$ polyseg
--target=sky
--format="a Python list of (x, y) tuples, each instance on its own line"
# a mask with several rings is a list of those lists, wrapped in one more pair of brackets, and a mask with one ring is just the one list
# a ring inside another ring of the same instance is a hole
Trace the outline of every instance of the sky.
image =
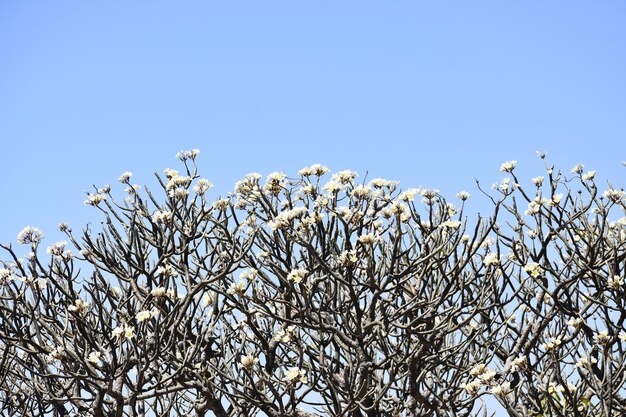
[(59, 0), (0, 2), (0, 164), (5, 175), (0, 176), (0, 242), (10, 243), (24, 226), (40, 227), (50, 244), (62, 237), (55, 226), (64, 220), (76, 230), (101, 219), (92, 208), (83, 205), (85, 192), (108, 183), (121, 192), (117, 177), (129, 169), (138, 184), (154, 184), (153, 172), (180, 166), (174, 156), (179, 150), (200, 149), (200, 173), (214, 183), (213, 196), (228, 194), (236, 180), (251, 172), (283, 171), (293, 177), (301, 167), (321, 162), (334, 170), (351, 169), (373, 177), (401, 180), (401, 187), (434, 187), (450, 198), (463, 189), (475, 195), (471, 202), (476, 211), (488, 211), (486, 199), (479, 198), (474, 179), (488, 185), (501, 179), (500, 163), (517, 159), (520, 178), (527, 181), (545, 171), (535, 152), (548, 150), (548, 159), (566, 172), (578, 162), (598, 171), (599, 181), (624, 186), (626, 142), (626, 3), (619, 1), (423, 1), (294, 1), (180, 2), (142, 1), (73, 2)]
[[(139, 184), (153, 183), (153, 173), (178, 164), (174, 156), (179, 150), (199, 148), (201, 174), (215, 183), (214, 196), (228, 194), (236, 180), (250, 172), (284, 171), (288, 176), (313, 163), (401, 181), (401, 187), (435, 187), (448, 197), (463, 189), (476, 195), (475, 177), (487, 184), (500, 180), (499, 164), (515, 158), (522, 179), (543, 173), (543, 165), (534, 152), (548, 150), (550, 161), (566, 171), (579, 162), (598, 170), (599, 180), (621, 184), (626, 149), (626, 5), (622, 1), (432, 2), (360, 2), (282, 2), (272, 1), (208, 2), (110, 1), (106, 2), (28, 1), (0, 3), (0, 162), (5, 174), (0, 177), (0, 241), (9, 242), (25, 225), (37, 226), (52, 238), (59, 222), (66, 221), (77, 230), (100, 218), (83, 203), (86, 190), (109, 183), (115, 187), (120, 173), (130, 169)], [(473, 204), (479, 209), (486, 201), (476, 198)]]

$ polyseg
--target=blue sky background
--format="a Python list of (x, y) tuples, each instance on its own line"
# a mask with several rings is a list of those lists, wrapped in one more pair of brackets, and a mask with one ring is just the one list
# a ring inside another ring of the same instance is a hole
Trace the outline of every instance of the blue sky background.
[[(551, 161), (567, 170), (580, 161), (598, 172), (599, 178), (623, 185), (624, 168), (619, 163), (626, 158), (626, 4), (620, 1), (432, 2), (327, 2), (206, 2), (110, 1), (106, 2), (23, 1), (0, 4), (0, 165), (5, 173), (0, 178), (0, 241), (11, 241), (24, 225), (38, 226), (51, 237), (61, 219), (77, 228), (99, 217), (81, 202), (91, 185), (116, 184), (120, 172), (132, 170), (138, 183), (151, 183), (153, 171), (176, 165), (175, 153), (182, 149), (200, 148), (202, 173), (216, 184), (214, 195), (227, 193), (238, 178), (253, 170), (265, 174), (278, 169), (293, 175), (300, 167), (321, 161), (334, 170), (348, 168), (377, 177), (401, 180), (403, 185), (436, 187), (450, 197), (463, 188), (475, 192), (474, 177), (488, 184), (500, 179), (499, 163), (516, 158), (523, 179), (543, 172), (535, 151), (548, 149)], [(475, 198), (472, 203), (479, 208), (485, 199)]]
[(519, 161), (519, 174), (525, 181), (544, 172), (535, 150), (549, 150), (549, 159), (566, 171), (579, 162), (598, 170), (599, 181), (625, 185), (626, 134), (626, 4), (622, 1), (473, 1), (469, 2), (359, 1), (279, 2), (275, 1), (169, 2), (147, 1), (68, 2), (59, 1), (7, 1), (0, 3), (0, 178), (0, 242), (10, 242), (25, 225), (40, 227), (48, 236), (47, 244), (61, 238), (55, 226), (65, 220), (76, 229), (101, 219), (93, 209), (83, 205), (84, 193), (93, 185), (116, 184), (120, 172), (131, 170), (137, 183), (153, 183), (152, 172), (178, 166), (174, 156), (180, 149), (201, 149), (200, 172), (216, 184), (213, 195), (228, 194), (236, 180), (253, 170), (265, 174), (277, 170), (293, 175), (302, 167), (319, 161), (336, 170), (348, 168), (377, 177), (400, 180), (403, 186), (437, 187), (448, 197), (465, 188), (476, 196), (470, 201), (475, 210), (488, 211), (488, 203), (475, 190), (474, 177), (488, 184), (500, 180), (499, 164), (512, 158)]

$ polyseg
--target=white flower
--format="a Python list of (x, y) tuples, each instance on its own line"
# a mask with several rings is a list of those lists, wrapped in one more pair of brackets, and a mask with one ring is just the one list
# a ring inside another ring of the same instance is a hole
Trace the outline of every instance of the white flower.
[(99, 364), (101, 359), (101, 353), (97, 351), (92, 351), (88, 356), (87, 360), (92, 363), (95, 364)]
[(597, 363), (597, 359), (583, 356), (579, 359), (575, 365), (576, 367), (581, 368), (589, 368), (591, 363), (592, 364)]
[(533, 277), (538, 277), (541, 273), (542, 269), (540, 265), (536, 262), (532, 262), (527, 264), (524, 268), (525, 271)]
[(211, 182), (205, 179), (199, 179), (194, 187), (194, 191), (198, 194), (200, 195), (204, 194), (207, 190), (214, 186)]
[(308, 211), (305, 207), (297, 207), (290, 210), (283, 211), (278, 214), (275, 218), (267, 223), (268, 227), (274, 231), (281, 229), (287, 228), (292, 225), (292, 223), (295, 219), (300, 218)]
[(501, 384), (493, 386), (491, 390), (492, 394), (498, 396), (503, 396), (507, 395), (511, 391), (509, 382), (505, 382)]
[(296, 367), (293, 367), (287, 371), (283, 379), (285, 381), (291, 383), (299, 382), (306, 383), (307, 381), (306, 375), (304, 371)]
[(43, 238), (43, 234), (38, 228), (27, 226), (18, 233), (17, 237), (17, 241), (21, 244), (36, 244), (40, 242)]
[(599, 334), (594, 335), (594, 340), (598, 343), (603, 345), (607, 343), (611, 338), (608, 333), (608, 331), (601, 331), (597, 333)]
[(500, 171), (505, 172), (512, 172), (515, 168), (517, 164), (517, 161), (513, 160), (502, 163), (500, 170)]
[(603, 197), (610, 199), (612, 202), (617, 203), (621, 201), (624, 197), (625, 194), (623, 190), (609, 189), (603, 193)]
[(487, 385), (491, 385), (494, 379), (497, 375), (497, 372), (493, 370), (489, 369), (488, 369), (478, 376), (481, 381), (485, 384)]
[(171, 198), (177, 199), (181, 199), (189, 195), (189, 191), (186, 188), (182, 187), (177, 187), (172, 189), (168, 192), (168, 196)]
[(206, 308), (207, 307), (213, 304), (213, 300), (210, 294), (208, 293), (204, 293), (202, 297), (203, 304)]
[(103, 193), (97, 193), (95, 194), (87, 194), (87, 198), (84, 202), (85, 206), (86, 205), (98, 206), (102, 201), (106, 200), (106, 195)]
[(441, 227), (456, 229), (460, 227), (461, 223), (460, 221), (452, 220), (448, 220), (440, 224), (440, 228)]
[(230, 205), (230, 200), (226, 198), (218, 198), (213, 204), (214, 208), (220, 211), (226, 211), (227, 209)]
[(288, 275), (287, 279), (293, 281), (297, 283), (301, 282), (303, 278), (307, 277), (308, 273), (309, 272), (305, 269), (300, 268), (298, 269), (292, 270)]
[(48, 283), (48, 279), (44, 278), (37, 278), (36, 283), (37, 288), (40, 289), (44, 289), (47, 287)]
[(239, 368), (244, 368), (242, 369), (250, 370), (255, 365), (259, 362), (259, 359), (250, 355), (248, 355), (243, 357), (238, 365)]
[(68, 307), (68, 311), (70, 311), (80, 315), (85, 315), (87, 310), (90, 304), (85, 302), (80, 299), (75, 299), (75, 304)]
[(137, 321), (141, 323), (141, 322), (152, 319), (153, 318), (159, 315), (158, 310), (144, 310), (139, 312), (138, 312), (135, 317), (136, 317)]
[(179, 172), (175, 170), (168, 168), (167, 167), (164, 171), (165, 174), (168, 179), (178, 176)]
[(582, 172), (584, 168), (584, 164), (578, 164), (571, 169), (571, 173), (578, 174), (582, 173)]
[(5, 268), (6, 269), (0, 269), (0, 284), (5, 284), (9, 282), (14, 280), (13, 274), (10, 270)]
[(338, 192), (343, 188), (342, 184), (332, 179), (326, 183), (323, 187), (323, 190), (330, 194)]
[(466, 191), (462, 191), (456, 194), (456, 198), (458, 198), (464, 201), (470, 198), (470, 193)]
[(122, 326), (118, 326), (113, 329), (112, 334), (113, 337), (122, 337), (122, 336), (124, 333), (124, 327)]
[(511, 368), (514, 371), (519, 370), (523, 371), (527, 369), (528, 365), (528, 361), (526, 357), (524, 356), (520, 356), (513, 360), (513, 364)]
[(475, 366), (470, 370), (470, 375), (474, 376), (478, 376), (484, 373), (486, 369), (487, 369), (485, 364), (479, 364)]
[(463, 384), (461, 387), (469, 394), (472, 395), (476, 395), (480, 389), (483, 385), (483, 383), (479, 380), (475, 380), (467, 384)]
[(368, 186), (358, 185), (351, 191), (351, 195), (355, 198), (359, 200), (370, 200), (372, 197), (372, 191), (371, 187)]
[(173, 214), (169, 211), (163, 210), (158, 210), (153, 214), (152, 218), (153, 222), (159, 224), (163, 224), (170, 220)]
[(194, 160), (199, 154), (201, 152), (197, 149), (194, 149), (190, 151), (181, 151), (176, 154), (176, 158), (180, 159), (181, 161), (185, 161), (188, 159)]
[(352, 250), (348, 251), (343, 251), (340, 255), (338, 259), (339, 263), (345, 266), (348, 266), (353, 264), (357, 262), (358, 258), (357, 255), (356, 250)]
[(246, 283), (243, 281), (239, 281), (239, 283), (234, 283), (234, 281), (231, 285), (231, 287), (227, 292), (230, 294), (236, 294), (242, 297), (245, 293), (246, 287)]
[(496, 252), (491, 252), (484, 257), (483, 263), (486, 265), (496, 265), (500, 263), (500, 260)]
[(560, 346), (562, 342), (561, 339), (554, 337), (550, 337), (552, 338), (549, 338), (547, 342), (546, 342), (541, 345), (544, 350), (555, 350)]
[(157, 287), (151, 290), (151, 295), (158, 298), (163, 297), (165, 297), (167, 294), (167, 290), (166, 288), (161, 286), (162, 287)]
[(591, 170), (593, 171), (589, 171), (583, 175), (582, 176), (582, 180), (585, 181), (593, 180), (595, 176), (596, 172), (595, 170)]
[(583, 320), (580, 318), (572, 318), (566, 322), (569, 327), (571, 327), (576, 330), (580, 329), (583, 323)]
[(47, 248), (47, 253), (49, 253), (54, 256), (62, 256), (64, 252), (65, 246), (67, 245), (67, 241), (61, 241), (52, 245)]
[(258, 274), (258, 270), (253, 268), (252, 268), (248, 271), (244, 271), (240, 274), (240, 278), (243, 279), (245, 279), (249, 281), (253, 281), (257, 276)]
[(562, 199), (563, 195), (564, 194), (556, 194), (548, 201), (547, 205), (550, 206), (558, 206)]
[(311, 166), (303, 168), (299, 171), (299, 174), (305, 177), (310, 177), (308, 176), (314, 175), (319, 177), (329, 172), (329, 170), (327, 167), (320, 164), (315, 164)]
[(50, 362), (56, 360), (63, 360), (65, 357), (65, 349), (61, 346), (59, 346), (52, 349), (48, 356), (48, 359)]
[(381, 240), (380, 236), (370, 233), (366, 234), (364, 234), (358, 237), (357, 240), (360, 243), (364, 245), (371, 245), (375, 243), (380, 240)]
[(619, 276), (620, 275), (616, 275), (610, 278), (609, 277), (607, 284), (608, 288), (615, 290), (617, 290), (623, 286), (624, 284), (624, 278)]
[(372, 180), (371, 180), (369, 184), (369, 185), (373, 187), (378, 188), (388, 187), (391, 183), (390, 181), (385, 179), (380, 178), (376, 178)]
[(129, 171), (125, 171), (127, 172), (122, 173), (119, 178), (119, 182), (123, 183), (127, 183), (130, 179), (133, 174)]
[(350, 182), (359, 175), (355, 172), (350, 170), (342, 170), (332, 175), (331, 180), (334, 181), (338, 182), (342, 184), (346, 184)]
[(532, 183), (538, 187), (541, 187), (543, 183), (544, 179), (544, 177), (542, 176), (538, 176), (531, 179)]
[(292, 325), (289, 325), (285, 330), (281, 329), (276, 332), (273, 338), (276, 341), (286, 343), (290, 341), (292, 336), (296, 329), (296, 327)]
[(123, 326), (119, 326), (113, 329), (112, 334), (113, 337), (123, 339), (129, 340), (133, 338), (134, 336), (134, 327), (133, 327), (125, 325)]

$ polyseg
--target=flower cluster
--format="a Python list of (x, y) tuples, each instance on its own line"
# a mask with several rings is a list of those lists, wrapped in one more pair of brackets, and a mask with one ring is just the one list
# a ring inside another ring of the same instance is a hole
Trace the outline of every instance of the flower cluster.
[(112, 336), (115, 338), (129, 340), (133, 338), (134, 336), (134, 327), (126, 325), (122, 325), (124, 326), (118, 326), (114, 328), (112, 332)]
[(301, 268), (297, 269), (295, 269), (290, 272), (287, 277), (287, 279), (296, 283), (300, 283), (302, 280), (308, 276), (308, 270)]
[(291, 384), (298, 382), (305, 383), (307, 382), (306, 373), (302, 370), (296, 367), (291, 367), (285, 374), (282, 380)]
[(75, 299), (75, 304), (68, 307), (68, 311), (84, 316), (86, 314), (90, 304), (85, 302), (80, 299)]
[(42, 232), (38, 228), (27, 226), (18, 233), (17, 237), (17, 241), (21, 244), (38, 244), (42, 240), (44, 236)]
[(137, 321), (141, 323), (145, 321), (150, 320), (158, 316), (159, 314), (158, 310), (154, 309), (152, 310), (143, 310), (137, 313), (135, 317)]
[(302, 217), (308, 210), (304, 207), (297, 207), (292, 209), (283, 211), (278, 214), (275, 218), (267, 223), (270, 229), (274, 231), (287, 228), (292, 225), (294, 220)]
[(276, 332), (273, 338), (275, 341), (282, 342), (286, 343), (290, 341), (296, 330), (296, 328), (294, 325), (290, 325), (285, 329), (281, 329)]

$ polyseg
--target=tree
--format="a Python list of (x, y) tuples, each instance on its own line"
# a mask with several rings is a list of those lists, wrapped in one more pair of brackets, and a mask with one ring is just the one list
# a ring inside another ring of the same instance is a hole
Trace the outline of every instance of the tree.
[(86, 228), (77, 236), (67, 224), (60, 225), (68, 240), (51, 244), (43, 255), (43, 233), (29, 226), (18, 235), (18, 242), (31, 248), (24, 260), (13, 245), (1, 245), (8, 257), (0, 264), (0, 408), (6, 415), (196, 416), (467, 416), (493, 412), (483, 398), (493, 397), (513, 416), (617, 416), (626, 413), (624, 394), (626, 341), (624, 284), (626, 216), (610, 221), (615, 212), (626, 210), (624, 191), (611, 187), (600, 195), (591, 172), (578, 165), (569, 177), (546, 165), (547, 177), (534, 177), (532, 190), (526, 190), (515, 175), (515, 160), (501, 165), (507, 177), (490, 192), (477, 188), (493, 202), (493, 213), (470, 222), (463, 213), (470, 193), (459, 192), (460, 206), (451, 205), (437, 190), (398, 188), (398, 183), (381, 179), (359, 183), (356, 172), (340, 171), (323, 181), (329, 170), (321, 164), (302, 169), (296, 178), (272, 172), (262, 184), (260, 174), (248, 174), (227, 197), (210, 200), (206, 194), (212, 184), (198, 176), (197, 151), (181, 152), (182, 173), (169, 169), (157, 177), (163, 197), (131, 184), (129, 171), (120, 177), (128, 195), (120, 202), (108, 186), (89, 194), (85, 203), (97, 209), (103, 218), (101, 230)]

